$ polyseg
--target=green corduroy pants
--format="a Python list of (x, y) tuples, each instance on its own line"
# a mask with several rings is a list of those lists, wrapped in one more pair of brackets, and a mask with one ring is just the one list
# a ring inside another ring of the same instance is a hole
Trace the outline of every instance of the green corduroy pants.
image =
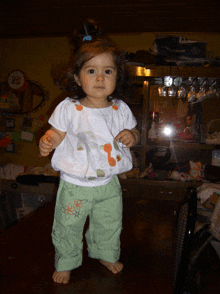
[(122, 226), (122, 195), (121, 188), (117, 175), (107, 184), (102, 186), (92, 187), (87, 187), (77, 186), (66, 182), (61, 179), (57, 195), (52, 233), (52, 240), (55, 247), (55, 267), (57, 271), (62, 271), (71, 270), (78, 267), (82, 264), (83, 238), (84, 225), (89, 215), (89, 226), (85, 236), (87, 242), (89, 257), (114, 263), (119, 259), (120, 253), (120, 237)]

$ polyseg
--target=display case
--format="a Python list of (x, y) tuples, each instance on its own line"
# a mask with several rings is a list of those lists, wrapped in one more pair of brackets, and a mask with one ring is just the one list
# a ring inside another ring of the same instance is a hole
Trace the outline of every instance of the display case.
[[(138, 124), (137, 127), (141, 134), (141, 142), (135, 147), (132, 150), (138, 154), (140, 170), (144, 170), (147, 163), (147, 153), (155, 147), (166, 156), (166, 151), (171, 150), (173, 161), (181, 161), (188, 158), (202, 161), (204, 163), (211, 163), (211, 150), (220, 148), (217, 141), (206, 141), (210, 134), (220, 133), (220, 68), (216, 67), (199, 67), (153, 66), (148, 68), (128, 63), (128, 67), (134, 91), (134, 99), (128, 103), (137, 119)], [(164, 128), (168, 126), (174, 127), (174, 133), (167, 136), (164, 132)], [(183, 84), (185, 84), (185, 95), (180, 91)], [(215, 121), (215, 125), (210, 128), (210, 121)], [(194, 97), (190, 94), (194, 89)], [(160, 92), (165, 89), (165, 93)]]

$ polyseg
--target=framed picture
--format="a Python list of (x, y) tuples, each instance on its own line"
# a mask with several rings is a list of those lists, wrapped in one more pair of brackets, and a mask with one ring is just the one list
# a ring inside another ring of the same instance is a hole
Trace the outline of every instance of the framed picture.
[(33, 119), (29, 117), (23, 117), (21, 123), (21, 128), (24, 129), (31, 129), (32, 127)]
[(6, 126), (6, 128), (10, 128), (11, 129), (15, 128), (15, 119), (11, 118), (6, 118), (5, 124)]
[(6, 152), (9, 153), (15, 153), (15, 144), (13, 143), (9, 143), (5, 149)]

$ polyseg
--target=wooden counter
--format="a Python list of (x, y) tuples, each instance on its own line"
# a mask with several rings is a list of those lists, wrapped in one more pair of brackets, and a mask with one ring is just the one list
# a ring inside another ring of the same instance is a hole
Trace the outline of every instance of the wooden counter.
[(190, 181), (186, 182), (181, 182), (169, 180), (165, 181), (154, 180), (142, 179), (126, 179), (124, 180), (120, 179), (122, 187), (124, 197), (135, 197), (135, 195), (151, 199), (171, 200), (174, 201), (183, 201), (186, 195), (188, 188), (196, 188), (202, 185), (203, 182)]

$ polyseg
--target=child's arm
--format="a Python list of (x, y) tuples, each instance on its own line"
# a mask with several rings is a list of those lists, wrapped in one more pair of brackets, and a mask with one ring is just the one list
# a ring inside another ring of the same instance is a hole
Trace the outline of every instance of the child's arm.
[(58, 147), (63, 140), (66, 134), (66, 132), (64, 132), (60, 131), (53, 127), (51, 127), (41, 138), (39, 142), (39, 147), (41, 156), (48, 156), (50, 152), (54, 149)]
[(131, 129), (132, 130), (125, 129), (118, 134), (115, 138), (114, 142), (118, 141), (130, 148), (138, 144), (140, 140), (140, 135), (139, 131), (135, 128)]

